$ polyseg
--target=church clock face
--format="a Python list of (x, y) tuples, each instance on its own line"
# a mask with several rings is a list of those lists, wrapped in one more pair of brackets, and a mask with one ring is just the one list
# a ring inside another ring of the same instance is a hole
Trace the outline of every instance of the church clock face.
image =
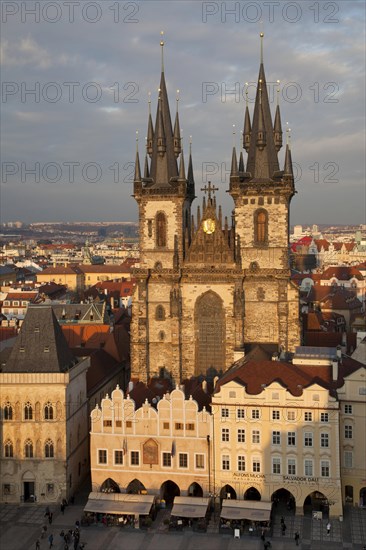
[(203, 230), (206, 234), (210, 234), (214, 233), (216, 227), (215, 220), (211, 218), (207, 218), (209, 219), (205, 219), (202, 224)]

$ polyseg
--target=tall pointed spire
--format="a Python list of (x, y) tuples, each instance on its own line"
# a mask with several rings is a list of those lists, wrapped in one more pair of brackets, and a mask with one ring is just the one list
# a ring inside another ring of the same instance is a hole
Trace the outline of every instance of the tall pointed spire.
[(236, 138), (235, 125), (233, 125), (233, 145), (232, 156), (231, 169), (230, 176), (236, 176), (238, 173), (238, 168), (236, 151), (235, 142)]
[(286, 146), (285, 157), (284, 172), (284, 176), (291, 177), (293, 178), (293, 169), (291, 151), (291, 145), (290, 141), (291, 137), (291, 129), (288, 127), (286, 131), (287, 137), (286, 142), (287, 140)]
[(279, 96), (280, 90), (279, 86), (280, 82), (281, 81), (277, 80), (277, 103), (275, 115), (274, 126), (274, 138), (276, 150), (277, 152), (281, 149), (282, 145), (282, 129), (280, 112), (279, 101)]
[(251, 132), (251, 124), (248, 106), (248, 83), (246, 83), (246, 102), (245, 115), (244, 122), (243, 143), (243, 148), (248, 152), (250, 146)]
[(148, 119), (148, 126), (147, 141), (146, 145), (147, 151), (147, 153), (151, 158), (153, 150), (153, 145), (154, 133), (152, 120), (151, 113), (151, 93), (149, 92), (148, 106), (149, 110)]
[(195, 191), (195, 185), (193, 169), (192, 154), (192, 136), (190, 136), (189, 151), (189, 159), (187, 177), (189, 189), (190, 194), (194, 195)]
[(279, 171), (279, 166), (276, 148), (274, 140), (272, 120), (271, 115), (263, 62), (263, 33), (261, 33), (261, 59), (255, 103), (252, 125), (252, 135), (256, 138), (250, 140), (247, 165), (246, 171), (250, 173), (253, 178), (264, 180), (270, 180), (274, 177), (274, 173)]
[(177, 90), (176, 105), (176, 114), (174, 128), (174, 151), (176, 158), (178, 157), (181, 151), (181, 135), (180, 130), (179, 115), (178, 111), (179, 97), (179, 90)]
[(181, 153), (180, 157), (179, 174), (179, 180), (186, 180), (185, 174), (184, 157), (183, 147)]
[(138, 131), (136, 131), (136, 154), (135, 167), (134, 178), (134, 182), (141, 182), (141, 173), (139, 156), (138, 145)]
[(164, 71), (164, 59), (163, 55), (164, 41), (161, 39), (160, 44), (162, 52), (162, 67), (159, 91), (159, 97), (156, 117), (155, 130), (153, 137), (150, 171), (150, 176), (154, 188), (166, 188), (171, 186), (172, 180), (176, 180), (178, 174), (178, 170), (176, 158), (176, 153), (174, 150), (174, 138), (167, 92)]
[(238, 167), (237, 160), (236, 149), (234, 145), (232, 152), (232, 156), (231, 169), (230, 176), (236, 176), (238, 173)]
[(150, 177), (149, 170), (148, 157), (146, 153), (145, 157), (144, 170), (144, 179), (146, 179)]

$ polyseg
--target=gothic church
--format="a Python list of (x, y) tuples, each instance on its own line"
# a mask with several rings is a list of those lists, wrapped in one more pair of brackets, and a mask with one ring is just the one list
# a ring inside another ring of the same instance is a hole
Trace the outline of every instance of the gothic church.
[(210, 183), (205, 187), (202, 208), (197, 207), (196, 216), (192, 215), (192, 203), (196, 199), (191, 150), (186, 173), (181, 141), (179, 117), (177, 109), (173, 128), (163, 66), (161, 76), (155, 126), (149, 111), (145, 164), (142, 172), (137, 150), (134, 180), (134, 197), (139, 207), (140, 267), (134, 271), (137, 283), (133, 301), (131, 335), (131, 376), (146, 382), (152, 377), (169, 373), (177, 383), (192, 376), (209, 375), (225, 371), (238, 359), (258, 345), (272, 352), (293, 351), (300, 342), (298, 292), (290, 280), (288, 240), (289, 236), (289, 205), (295, 191), (290, 146), (287, 142), (283, 169), (279, 166), (278, 153), (282, 146), (281, 111), (277, 105), (273, 124), (270, 108), (263, 62), (261, 57), (254, 111), (251, 119), (247, 104), (244, 115), (243, 146), (247, 154), (246, 165), (242, 150), (239, 157), (233, 147), (229, 191), (234, 203), (232, 219), (222, 218), (221, 207), (216, 205), (215, 186)]

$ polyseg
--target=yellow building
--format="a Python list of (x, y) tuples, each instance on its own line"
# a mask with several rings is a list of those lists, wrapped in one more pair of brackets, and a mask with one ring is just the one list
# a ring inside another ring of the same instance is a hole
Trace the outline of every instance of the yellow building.
[(8, 358), (3, 357), (0, 375), (1, 413), (0, 425), (1, 433), (0, 482), (1, 486), (0, 501), (16, 503), (34, 501), (48, 503), (72, 496), (88, 472), (88, 410), (86, 376), (90, 358), (76, 359), (69, 349), (51, 307), (30, 305), (15, 344)]
[(366, 426), (366, 366), (358, 363), (359, 367), (355, 370), (347, 375), (344, 380), (344, 386), (338, 390), (338, 394), (341, 401), (340, 414), (340, 456), (343, 500), (345, 503), (366, 507), (366, 440), (365, 436)]
[(55, 266), (53, 267), (49, 267), (38, 273), (37, 274), (37, 283), (44, 284), (54, 282), (54, 283), (67, 286), (68, 289), (74, 291), (79, 291), (84, 289), (84, 276), (82, 272), (78, 267), (60, 266)]
[(82, 272), (84, 276), (85, 284), (85, 289), (89, 288), (99, 282), (126, 279), (131, 279), (131, 266), (127, 263), (124, 264), (116, 265), (117, 264), (95, 265), (80, 264), (79, 267)]
[[(223, 498), (229, 493), (231, 498), (268, 501), (284, 501), (299, 514), (317, 511), (336, 517), (343, 514), (342, 510), (341, 467), (340, 455), (347, 450), (346, 443), (340, 445), (340, 429), (346, 430), (341, 424), (346, 422), (340, 415), (340, 405), (337, 390), (341, 393), (346, 387), (350, 400), (351, 384), (347, 382), (345, 375), (358, 369), (361, 365), (349, 358), (341, 363), (334, 358), (336, 350), (326, 352), (313, 360), (307, 348), (298, 348), (302, 352), (296, 353), (292, 363), (276, 361), (239, 361), (219, 380), (212, 401), (213, 421), (214, 425), (213, 444), (214, 451), (213, 464), (215, 492)], [(361, 477), (365, 467), (365, 448), (361, 444), (359, 453), (353, 455), (358, 468), (347, 482), (360, 490)], [(360, 430), (365, 421), (365, 409), (359, 411), (360, 403), (354, 403), (354, 431), (357, 416)], [(359, 386), (360, 373), (354, 383)], [(363, 378), (366, 370), (362, 367)]]
[(157, 403), (156, 408), (146, 401), (139, 408), (135, 408), (135, 402), (118, 387), (108, 396), (91, 413), (90, 453), (91, 459), (91, 474), (93, 491), (105, 491), (141, 493), (146, 491), (168, 501), (179, 495), (206, 496), (211, 492), (210, 475), (211, 463), (210, 456), (212, 423), (210, 413), (204, 408), (200, 410), (197, 402), (191, 397), (186, 399), (183, 391), (178, 388), (164, 395)]

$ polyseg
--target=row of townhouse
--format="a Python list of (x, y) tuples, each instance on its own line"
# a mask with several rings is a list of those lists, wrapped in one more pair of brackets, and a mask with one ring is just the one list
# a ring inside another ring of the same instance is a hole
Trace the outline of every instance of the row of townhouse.
[(188, 395), (186, 387), (179, 387), (150, 402), (135, 403), (133, 389), (127, 396), (118, 387), (91, 412), (91, 468), (93, 491), (149, 493), (171, 502), (176, 495), (271, 501), (278, 498), (291, 501), (299, 514), (321, 509), (333, 516), (343, 515), (343, 504), (366, 505), (365, 466), (366, 447), (364, 440), (355, 441), (357, 433), (364, 429), (366, 417), (366, 367), (348, 357), (335, 359), (336, 350), (328, 350), (328, 356), (314, 357), (314, 350), (306, 350), (290, 363), (279, 361), (239, 361), (217, 381), (209, 407), (202, 406), (202, 391), (194, 398)]

